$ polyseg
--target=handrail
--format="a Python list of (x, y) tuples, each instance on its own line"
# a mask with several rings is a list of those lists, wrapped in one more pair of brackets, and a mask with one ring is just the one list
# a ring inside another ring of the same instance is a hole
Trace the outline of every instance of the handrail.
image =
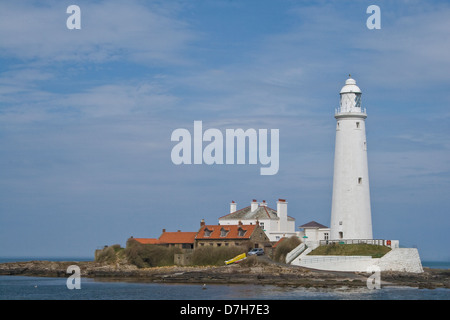
[(337, 240), (319, 240), (319, 244), (320, 246), (324, 245), (339, 244), (362, 244), (362, 243), (366, 244), (381, 245), (385, 245), (386, 240), (382, 239), (339, 239)]
[(289, 264), (303, 252), (305, 251), (307, 247), (305, 243), (301, 243), (295, 248), (289, 252), (286, 256), (286, 263)]

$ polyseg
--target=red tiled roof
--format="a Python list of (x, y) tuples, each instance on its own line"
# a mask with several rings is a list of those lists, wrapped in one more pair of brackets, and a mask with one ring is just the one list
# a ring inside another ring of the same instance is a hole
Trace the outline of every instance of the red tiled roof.
[(142, 244), (185, 244), (189, 243), (192, 244), (194, 243), (197, 232), (183, 232), (180, 231), (176, 232), (163, 232), (159, 238), (160, 239), (148, 238), (133, 238), (137, 241)]
[[(204, 225), (197, 234), (196, 239), (249, 239), (257, 226), (255, 225)], [(246, 231), (243, 235), (239, 235), (239, 229)], [(208, 237), (208, 231), (211, 232)], [(224, 233), (221, 231), (224, 230)]]
[(162, 233), (159, 239), (160, 242), (163, 243), (173, 244), (176, 243), (194, 243), (197, 232), (183, 232), (179, 231), (177, 232), (166, 232)]
[(159, 239), (149, 238), (133, 238), (133, 239), (142, 244), (160, 244), (161, 242), (160, 243)]
[(286, 237), (283, 237), (277, 241), (272, 247), (272, 248), (276, 248), (281, 242), (287, 239)]

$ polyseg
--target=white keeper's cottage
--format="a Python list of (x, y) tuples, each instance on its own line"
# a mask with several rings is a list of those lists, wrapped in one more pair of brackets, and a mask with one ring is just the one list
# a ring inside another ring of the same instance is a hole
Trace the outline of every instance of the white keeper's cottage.
[(236, 225), (240, 223), (247, 225), (250, 224), (259, 224), (269, 238), (270, 241), (277, 241), (284, 237), (289, 237), (298, 234), (295, 230), (295, 219), (287, 215), (287, 208), (288, 202), (284, 199), (279, 199), (277, 202), (277, 211), (269, 207), (266, 201), (259, 203), (255, 200), (252, 201), (250, 205), (241, 209), (237, 210), (237, 205), (233, 200), (230, 205), (230, 213), (219, 218), (219, 225)]

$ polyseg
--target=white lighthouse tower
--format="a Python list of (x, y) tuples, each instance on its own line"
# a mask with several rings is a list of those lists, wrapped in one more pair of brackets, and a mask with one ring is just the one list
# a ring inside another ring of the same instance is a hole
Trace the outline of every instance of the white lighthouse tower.
[(367, 114), (361, 106), (361, 89), (356, 85), (356, 81), (349, 76), (340, 92), (340, 105), (335, 114), (337, 122), (336, 131), (334, 169), (332, 203), (330, 233), (331, 240), (344, 239), (373, 239), (370, 198), (366, 137), (365, 130), (365, 121)]

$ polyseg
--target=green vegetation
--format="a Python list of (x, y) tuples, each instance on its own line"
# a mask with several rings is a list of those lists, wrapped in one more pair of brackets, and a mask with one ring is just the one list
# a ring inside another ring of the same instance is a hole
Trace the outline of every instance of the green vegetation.
[[(106, 246), (101, 250), (96, 251), (96, 262), (112, 264), (119, 263), (129, 263), (141, 268), (168, 266), (174, 265), (174, 258), (175, 254), (182, 253), (182, 249), (158, 245), (146, 244), (142, 244), (133, 239), (129, 239), (126, 245), (126, 249), (122, 248), (118, 245)], [(218, 247), (209, 246), (198, 248), (192, 251), (192, 265), (204, 266), (205, 265), (224, 265), (224, 262), (240, 254), (248, 252), (249, 248), (246, 246)]]
[(224, 261), (231, 259), (240, 254), (248, 252), (248, 247), (244, 246), (218, 247), (208, 246), (198, 248), (193, 251), (192, 260), (192, 264), (200, 266), (203, 265), (224, 265)]
[(392, 249), (388, 247), (380, 245), (364, 244), (337, 244), (333, 243), (328, 245), (320, 246), (309, 253), (308, 255), (347, 255), (351, 256), (352, 255), (371, 256), (374, 258), (379, 258), (383, 256)]
[(286, 259), (286, 255), (295, 248), (301, 243), (300, 239), (296, 236), (292, 236), (292, 237), (286, 239), (280, 242), (277, 246), (274, 252), (274, 257), (273, 257), (275, 261), (285, 263)]
[(181, 249), (177, 248), (171, 248), (163, 246), (157, 245), (146, 244), (142, 244), (131, 238), (127, 243), (127, 247), (124, 251), (126, 257), (129, 263), (136, 265), (139, 268), (154, 267), (167, 266), (174, 265), (174, 254), (181, 253)]
[(114, 244), (116, 245), (109, 246), (105, 246), (102, 250), (97, 253), (95, 261), (99, 262), (108, 263), (114, 263), (118, 262), (122, 257), (123, 259), (123, 251), (124, 249), (118, 244)]

